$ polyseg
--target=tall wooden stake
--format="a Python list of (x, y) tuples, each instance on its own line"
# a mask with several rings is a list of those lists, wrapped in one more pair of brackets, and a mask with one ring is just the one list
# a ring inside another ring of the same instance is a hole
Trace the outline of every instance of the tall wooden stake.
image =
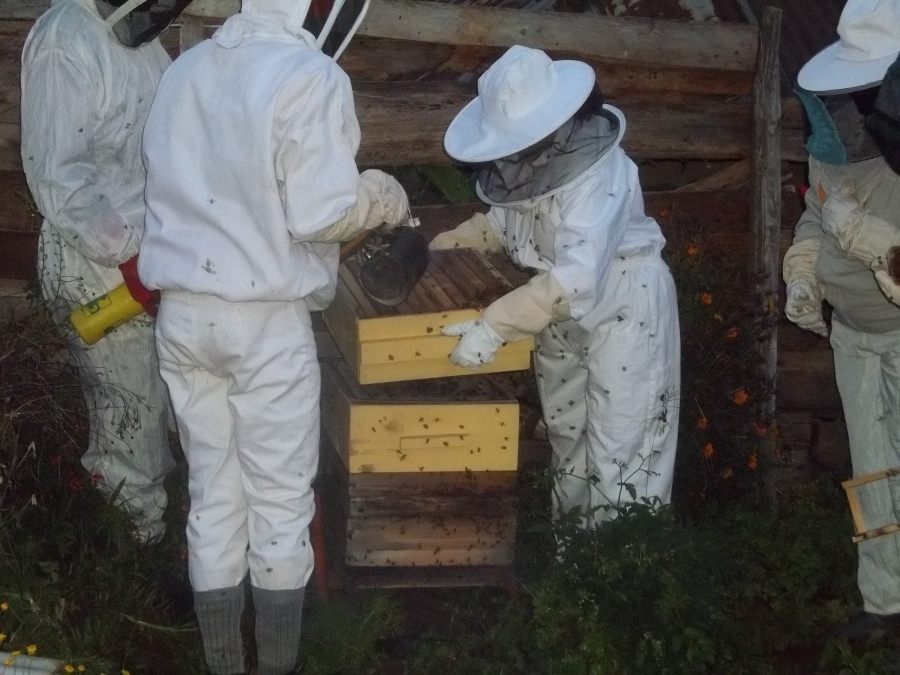
[(758, 421), (770, 430), (763, 438), (759, 449), (761, 464), (765, 472), (765, 486), (772, 505), (777, 507), (781, 491), (778, 478), (775, 431), (776, 413), (777, 332), (780, 302), (778, 295), (780, 274), (779, 235), (781, 216), (781, 110), (779, 49), (782, 15), (782, 9), (766, 6), (760, 24), (758, 60), (754, 86), (754, 117), (752, 159), (753, 171), (753, 195), (751, 211), (752, 269), (761, 325), (758, 353), (760, 368), (759, 376), (765, 384), (763, 397), (758, 403)]

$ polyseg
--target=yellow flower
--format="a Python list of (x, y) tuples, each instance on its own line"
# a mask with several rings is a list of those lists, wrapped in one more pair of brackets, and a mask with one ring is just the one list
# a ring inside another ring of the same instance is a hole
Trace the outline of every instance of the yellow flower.
[(121, 675), (130, 675), (130, 673), (128, 670), (124, 669), (121, 670)]
[(744, 388), (739, 388), (732, 396), (732, 401), (737, 405), (743, 405), (749, 399), (749, 395)]
[(702, 447), (701, 451), (705, 458), (709, 459), (714, 453), (714, 447), (712, 443), (708, 442)]
[(705, 305), (713, 305), (713, 296), (709, 293), (702, 293), (699, 298), (701, 303)]
[(76, 669), (72, 666), (68, 664), (67, 664), (64, 669), (66, 673), (73, 673), (75, 670)]
[(720, 313), (716, 312), (717, 313), (714, 313), (712, 318), (716, 321), (718, 322), (722, 322), (723, 321), (723, 317)]
[(16, 657), (21, 655), (21, 650), (14, 650), (16, 651), (12, 651), (11, 654), (12, 657)]
[(7, 635), (3, 633), (0, 633), (0, 643), (4, 642), (7, 638)]
[(8, 658), (4, 661), (4, 665), (10, 666), (13, 665), (13, 660), (12, 658)]
[(33, 655), (36, 654), (37, 650), (37, 646), (33, 644), (27, 646), (26, 650), (29, 655)]
[(77, 669), (79, 673), (80, 672), (84, 672), (86, 668), (85, 667), (83, 664), (80, 664)]
[(7, 611), (9, 608), (9, 606), (7, 602), (3, 602), (1, 603), (0, 604), (0, 611)]
[(722, 479), (727, 480), (731, 478), (733, 474), (733, 470), (731, 468), (727, 468), (726, 470), (722, 472)]

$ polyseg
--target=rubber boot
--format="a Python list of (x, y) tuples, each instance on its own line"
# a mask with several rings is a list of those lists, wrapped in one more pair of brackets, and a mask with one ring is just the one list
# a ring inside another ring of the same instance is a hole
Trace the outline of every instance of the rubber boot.
[(285, 590), (268, 590), (251, 587), (256, 616), (256, 638), (258, 657), (258, 675), (289, 675), (296, 667), (301, 627), (301, 618), (305, 589)]
[(212, 675), (233, 675), (245, 673), (243, 644), (241, 636), (241, 617), (244, 607), (244, 586), (238, 586), (194, 593), (195, 610), (201, 634), (207, 666)]

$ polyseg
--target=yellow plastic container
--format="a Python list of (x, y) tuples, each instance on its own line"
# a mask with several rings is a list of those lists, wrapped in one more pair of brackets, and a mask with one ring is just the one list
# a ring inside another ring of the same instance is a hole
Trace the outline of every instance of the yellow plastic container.
[(124, 323), (144, 312), (144, 307), (132, 297), (125, 283), (123, 283), (111, 291), (72, 311), (69, 319), (78, 334), (86, 344), (91, 345)]

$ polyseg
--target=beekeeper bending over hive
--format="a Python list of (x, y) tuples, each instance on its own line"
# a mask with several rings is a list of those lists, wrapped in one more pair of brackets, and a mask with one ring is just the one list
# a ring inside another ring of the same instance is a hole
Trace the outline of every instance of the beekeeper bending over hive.
[(147, 221), (138, 270), (145, 285), (162, 291), (156, 336), (162, 374), (169, 388), (189, 468), (190, 515), (187, 528), (190, 578), (208, 667), (217, 675), (246, 672), (239, 625), (244, 601), (242, 582), (248, 573), (256, 615), (258, 675), (285, 675), (295, 667), (305, 586), (314, 566), (308, 531), (314, 507), (311, 483), (317, 471), (320, 380), (309, 310), (322, 309), (335, 293), (340, 241), (382, 224), (395, 225), (407, 217), (408, 201), (401, 185), (379, 170), (359, 173), (354, 158), (361, 138), (348, 77), (303, 26), (310, 2), (297, 0), (244, 0), (240, 13), (228, 19), (213, 37), (181, 55), (162, 79), (144, 131), (144, 153), (147, 170)]
[(477, 195), (492, 208), (433, 239), (431, 249), (470, 247), (489, 254), (505, 250), (515, 264), (534, 272), (531, 281), (488, 306), (479, 320), (446, 326), (443, 333), (461, 337), (449, 360), (472, 369), (491, 362), (502, 343), (536, 336), (536, 373), (557, 476), (553, 496), (554, 516), (579, 507), (586, 526), (614, 516), (616, 507), (642, 497), (670, 501), (677, 436), (680, 375), (679, 332), (675, 288), (669, 270), (659, 255), (665, 241), (657, 223), (645, 214), (636, 167), (619, 146), (626, 127), (624, 117), (618, 109), (604, 104), (592, 67), (577, 61), (553, 61), (542, 51), (516, 46), (510, 49), (478, 80), (479, 95), (454, 118), (445, 135), (445, 150), (458, 161), (483, 165), (477, 177)]

